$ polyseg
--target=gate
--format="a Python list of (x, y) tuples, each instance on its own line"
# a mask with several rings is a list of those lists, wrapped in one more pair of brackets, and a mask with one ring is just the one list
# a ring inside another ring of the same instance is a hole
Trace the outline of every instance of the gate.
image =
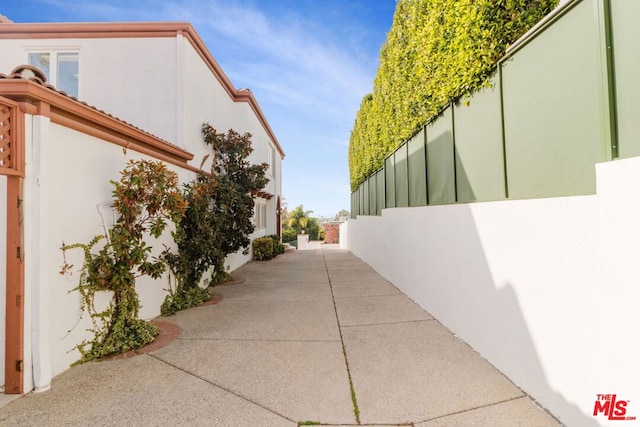
[(22, 207), (22, 182), (24, 175), (24, 118), (17, 104), (10, 100), (0, 97), (0, 258), (0, 325), (4, 326), (1, 331), (0, 345), (4, 346), (1, 351), (4, 356), (4, 376), (2, 382), (6, 394), (18, 394), (24, 391), (23, 377), (24, 303), (24, 257)]

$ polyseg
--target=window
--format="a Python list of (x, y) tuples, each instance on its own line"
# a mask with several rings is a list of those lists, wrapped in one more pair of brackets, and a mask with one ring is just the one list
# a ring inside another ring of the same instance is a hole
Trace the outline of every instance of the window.
[(267, 226), (267, 208), (266, 203), (256, 200), (255, 204), (254, 213), (254, 225), (257, 230), (265, 229)]
[(47, 81), (58, 89), (64, 91), (71, 96), (78, 97), (78, 90), (79, 56), (78, 52), (32, 52), (28, 54), (28, 64), (40, 69), (47, 77)]

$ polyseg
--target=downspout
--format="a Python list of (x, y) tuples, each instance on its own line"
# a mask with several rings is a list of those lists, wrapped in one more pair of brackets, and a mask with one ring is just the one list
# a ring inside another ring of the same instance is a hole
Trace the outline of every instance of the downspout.
[(43, 251), (47, 244), (45, 217), (44, 212), (48, 211), (41, 187), (47, 178), (43, 160), (47, 158), (47, 154), (50, 126), (50, 120), (48, 116), (48, 105), (39, 107), (39, 115), (32, 116), (31, 137), (31, 144), (27, 144), (27, 164), (26, 183), (25, 190), (29, 193), (26, 201), (30, 219), (26, 228), (30, 252), (28, 259), (27, 270), (32, 276), (28, 282), (31, 286), (31, 346), (33, 385), (34, 392), (42, 392), (50, 389), (52, 377), (49, 322), (50, 318), (50, 296), (45, 277), (42, 273), (44, 257)]

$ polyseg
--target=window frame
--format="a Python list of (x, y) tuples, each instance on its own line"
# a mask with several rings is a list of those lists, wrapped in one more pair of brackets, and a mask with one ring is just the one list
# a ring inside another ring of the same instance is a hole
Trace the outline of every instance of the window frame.
[(260, 199), (256, 199), (254, 203), (254, 209), (253, 224), (255, 228), (255, 231), (259, 231), (267, 229), (267, 204), (266, 200)]
[[(70, 47), (30, 47), (26, 49), (26, 54), (27, 58), (26, 63), (30, 65), (37, 66), (32, 64), (31, 59), (31, 55), (49, 55), (48, 71), (42, 70), (45, 75), (47, 75), (47, 83), (52, 85), (57, 89), (65, 92), (70, 96), (80, 99), (81, 92), (80, 89), (80, 78), (81, 70), (80, 49), (76, 47)], [(77, 73), (75, 93), (65, 88), (60, 87), (60, 75), (59, 70), (61, 61), (59, 59), (59, 55), (72, 54), (76, 55)]]

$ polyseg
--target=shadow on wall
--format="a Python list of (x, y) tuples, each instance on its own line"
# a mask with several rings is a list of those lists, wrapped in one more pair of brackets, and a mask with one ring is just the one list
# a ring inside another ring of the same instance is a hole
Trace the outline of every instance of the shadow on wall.
[[(455, 298), (441, 302), (441, 307), (458, 306), (458, 319), (463, 319), (471, 313), (473, 321), (453, 327), (467, 332), (468, 342), (511, 379), (568, 426), (598, 426), (597, 421), (592, 417), (585, 416), (581, 409), (551, 387), (537, 348), (526, 319), (518, 295), (518, 290), (522, 288), (509, 281), (496, 278), (492, 273), (473, 213), (468, 204), (441, 210), (446, 217), (439, 217), (435, 225), (447, 225), (444, 229), (449, 236), (441, 236), (438, 242), (431, 242), (443, 256), (443, 263), (448, 259), (455, 259), (461, 268), (450, 270), (451, 278), (442, 277), (431, 285), (435, 292), (442, 292), (452, 284)], [(513, 241), (503, 241), (499, 243), (505, 250), (517, 253), (514, 257), (523, 260), (523, 269), (541, 270), (545, 264), (544, 259), (533, 260), (530, 255), (531, 246), (523, 239), (515, 236)], [(571, 347), (570, 336), (555, 340), (559, 346), (566, 346), (566, 351), (556, 347), (558, 353), (570, 354), (576, 352)], [(563, 335), (564, 328), (559, 326), (546, 332)], [(533, 224), (519, 224), (524, 227), (536, 229), (535, 219)], [(456, 320), (443, 314), (447, 321), (456, 324)], [(550, 294), (547, 301), (553, 301), (555, 289)], [(548, 292), (541, 285), (535, 292)], [(505, 224), (497, 224), (498, 230), (505, 230)], [(549, 283), (555, 282), (557, 278), (548, 277)], [(566, 366), (566, 370), (578, 369), (574, 366)], [(576, 372), (576, 377), (584, 376), (584, 372)], [(543, 227), (543, 223), (538, 223), (537, 227)], [(477, 328), (486, 329), (480, 332)], [(454, 217), (448, 217), (455, 212)]]
[[(504, 327), (497, 321), (492, 325), (498, 336), (503, 332), (505, 332), (504, 339), (498, 338), (507, 357), (511, 353), (510, 348), (518, 348), (518, 355), (513, 355), (516, 365), (520, 359), (527, 368), (527, 376), (538, 378), (534, 391), (520, 385), (518, 379), (514, 378), (503, 371), (512, 381), (526, 392), (534, 397), (539, 404), (547, 409), (565, 425), (587, 427), (600, 425), (595, 417), (585, 415), (581, 409), (567, 400), (564, 395), (554, 390), (549, 383), (547, 376), (541, 362), (526, 322), (521, 312), (517, 296), (512, 285), (507, 285), (496, 293), (496, 305), (509, 311), (505, 315), (511, 324), (509, 329), (520, 330), (522, 333), (517, 333), (502, 331)], [(540, 392), (544, 397), (545, 403), (536, 398)], [(522, 360), (525, 353), (526, 359)]]
[[(385, 210), (382, 217), (361, 217), (349, 223), (349, 249), (374, 268), (487, 359), (516, 384), (568, 426), (599, 426), (597, 419), (588, 416), (562, 394), (555, 391), (550, 384), (513, 284), (506, 281), (495, 283), (473, 215), (468, 205), (442, 206)], [(551, 325), (547, 332), (559, 334), (554, 341), (567, 348), (566, 353), (559, 347), (557, 353), (576, 354), (568, 327)], [(519, 251), (528, 243), (503, 242), (509, 252)], [(552, 286), (546, 286), (544, 290), (531, 288), (531, 292), (552, 292)], [(581, 369), (578, 363), (565, 367), (568, 372)], [(585, 372), (575, 372), (574, 377), (584, 379)], [(534, 265), (540, 266), (536, 260), (528, 260)], [(560, 279), (550, 279), (550, 285)]]

